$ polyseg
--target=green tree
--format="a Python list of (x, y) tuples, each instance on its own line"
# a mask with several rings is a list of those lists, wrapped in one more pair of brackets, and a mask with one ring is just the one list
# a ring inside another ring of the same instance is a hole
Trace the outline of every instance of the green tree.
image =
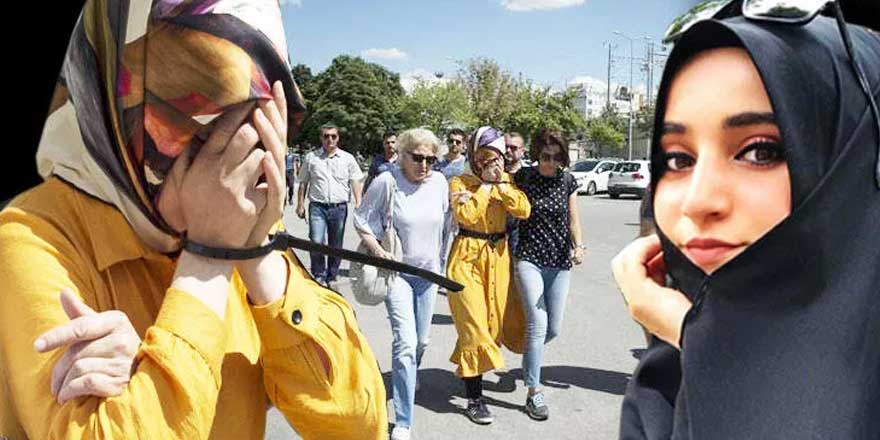
[(306, 119), (298, 141), (313, 144), (318, 143), (319, 129), (321, 125), (331, 122), (338, 125), (344, 148), (353, 153), (359, 152), (366, 155), (378, 152), (381, 148), (382, 135), (386, 130), (398, 127), (397, 117), (400, 101), (404, 94), (398, 75), (377, 64), (369, 63), (358, 57), (343, 55), (335, 58), (327, 69), (315, 76), (309, 84), (309, 96), (310, 114)]
[(310, 68), (304, 64), (296, 64), (291, 71), (292, 75), (308, 104), (308, 101), (315, 98), (314, 93), (314, 77)]
[(606, 119), (600, 117), (590, 121), (587, 131), (588, 140), (594, 144), (600, 157), (616, 156), (617, 157), (626, 157), (626, 152), (624, 147), (625, 135)]
[(460, 64), (457, 81), (466, 93), (471, 113), (478, 119), (480, 125), (504, 126), (513, 112), (517, 101), (518, 89), (518, 83), (509, 72), (503, 70), (497, 62), (488, 58), (475, 58)]
[(619, 114), (614, 106), (608, 105), (604, 107), (602, 112), (598, 119), (602, 120), (612, 126), (617, 132), (624, 133), (628, 132), (628, 116)]
[(553, 93), (549, 87), (537, 87), (528, 81), (519, 85), (517, 96), (512, 113), (504, 125), (504, 129), (521, 132), (527, 139), (543, 128), (560, 131), (572, 140), (586, 129), (587, 125), (583, 117), (575, 107), (576, 91), (571, 91), (560, 93)]
[(516, 79), (510, 72), (506, 71), (494, 60), (487, 58), (475, 58), (460, 64), (457, 82), (465, 92), (471, 112), (479, 125), (491, 125), (509, 131), (517, 131), (529, 138), (543, 127), (561, 131), (572, 139), (586, 129), (586, 122), (575, 107), (576, 92), (553, 93), (549, 87), (539, 86), (528, 80)]
[(454, 126), (465, 127), (475, 126), (478, 122), (469, 105), (467, 93), (458, 82), (430, 83), (422, 81), (418, 83), (411, 93), (401, 99), (399, 118), (402, 128), (424, 127), (433, 131), (439, 136), (448, 129)]

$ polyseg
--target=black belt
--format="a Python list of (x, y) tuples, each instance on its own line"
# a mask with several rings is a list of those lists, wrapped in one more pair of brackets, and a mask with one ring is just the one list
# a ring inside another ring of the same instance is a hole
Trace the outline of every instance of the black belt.
[(315, 202), (310, 202), (313, 204), (326, 207), (336, 207), (344, 205), (347, 205), (348, 202), (331, 203)]
[(484, 233), (476, 231), (465, 229), (459, 229), (458, 235), (466, 237), (481, 239), (488, 241), (494, 247), (497, 243), (499, 241), (507, 237), (507, 232), (489, 233)]

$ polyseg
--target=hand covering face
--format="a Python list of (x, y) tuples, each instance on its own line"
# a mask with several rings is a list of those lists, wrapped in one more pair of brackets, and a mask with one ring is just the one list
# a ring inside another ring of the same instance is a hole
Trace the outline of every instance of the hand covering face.
[(228, 108), (252, 101), (271, 98), (271, 84), (281, 80), (287, 97), (290, 131), (292, 137), (305, 114), (303, 98), (291, 76), (279, 4), (273, 0), (207, 0), (199, 1), (167, 0), (88, 0), (73, 32), (37, 153), (38, 170), (44, 178), (55, 175), (83, 191), (117, 207), (142, 239), (157, 251), (168, 252), (179, 248), (179, 239), (156, 212), (156, 198), (175, 159), (185, 152), (193, 156), (211, 132), (212, 122)]

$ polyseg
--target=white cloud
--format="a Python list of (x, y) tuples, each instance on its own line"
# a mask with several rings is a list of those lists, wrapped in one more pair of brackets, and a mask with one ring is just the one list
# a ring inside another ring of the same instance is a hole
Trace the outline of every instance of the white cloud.
[(521, 11), (548, 10), (557, 9), (581, 5), (586, 1), (584, 0), (501, 0), (502, 6), (511, 11)]
[(280, 0), (280, 5), (282, 6), (291, 5), (289, 6), (301, 7), (302, 5), (302, 1), (304, 0)]
[(361, 51), (360, 55), (365, 58), (396, 60), (408, 58), (408, 54), (396, 48), (372, 48)]

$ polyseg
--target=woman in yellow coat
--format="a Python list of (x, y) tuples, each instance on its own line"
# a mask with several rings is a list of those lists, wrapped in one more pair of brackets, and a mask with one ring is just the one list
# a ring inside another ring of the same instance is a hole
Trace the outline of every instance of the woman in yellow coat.
[(481, 127), (471, 136), (468, 154), (471, 172), (454, 178), (450, 182), (451, 208), (460, 229), (451, 249), (447, 271), (448, 277), (466, 286), (461, 292), (449, 292), (448, 297), (453, 320), (459, 337), (450, 360), (458, 365), (456, 374), (464, 380), (468, 400), (467, 415), (474, 423), (489, 424), (493, 418), (482, 396), (482, 373), (505, 366), (500, 349), (503, 332), (503, 320), (511, 277), (510, 259), (506, 234), (506, 222), (508, 215), (521, 219), (529, 218), (530, 206), (527, 197), (511, 183), (510, 176), (504, 172), (504, 155), (506, 147), (503, 135), (492, 127)]
[(45, 181), (15, 198), (0, 215), (0, 437), (17, 439), (98, 438), (189, 439), (262, 439), (269, 405), (277, 406), (304, 439), (385, 439), (388, 435), (384, 386), (375, 359), (346, 302), (311, 279), (293, 253), (250, 254), (251, 259), (231, 261), (205, 247), (239, 250), (261, 246), (282, 217), (285, 189), (283, 174), (287, 135), (304, 113), (303, 101), (290, 74), (280, 8), (275, 0), (166, 1), (88, 0), (73, 34), (37, 153), (38, 168)]

